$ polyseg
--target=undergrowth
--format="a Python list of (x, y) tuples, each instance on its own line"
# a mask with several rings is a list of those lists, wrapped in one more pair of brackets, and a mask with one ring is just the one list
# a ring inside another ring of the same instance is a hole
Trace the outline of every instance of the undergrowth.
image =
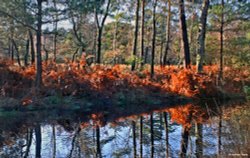
[[(160, 95), (175, 94), (187, 97), (195, 98), (220, 96), (223, 92), (238, 93), (243, 93), (243, 87), (250, 84), (250, 71), (247, 69), (237, 69), (226, 67), (224, 70), (224, 78), (222, 82), (218, 78), (218, 67), (214, 65), (210, 66), (204, 66), (204, 73), (197, 74), (194, 66), (190, 69), (185, 69), (174, 66), (168, 66), (164, 67), (156, 66), (154, 78), (150, 79), (150, 72), (148, 68), (142, 71), (131, 72), (129, 66), (123, 65), (117, 65), (113, 66), (107, 65), (101, 65), (87, 66), (85, 62), (76, 63), (66, 62), (63, 64), (57, 64), (51, 61), (43, 63), (43, 81), (44, 87), (42, 90), (42, 95), (47, 96), (59, 95), (60, 96), (71, 96), (100, 98), (115, 98), (124, 103), (124, 95), (133, 93), (129, 97), (137, 96), (143, 100), (143, 99), (156, 94)], [(33, 65), (23, 69), (12, 65), (14, 64), (7, 60), (0, 60), (0, 66), (1, 74), (0, 81), (1, 95), (14, 97), (18, 96), (22, 98), (29, 97), (31, 94), (26, 91), (32, 87), (32, 84), (35, 79), (35, 66)]]

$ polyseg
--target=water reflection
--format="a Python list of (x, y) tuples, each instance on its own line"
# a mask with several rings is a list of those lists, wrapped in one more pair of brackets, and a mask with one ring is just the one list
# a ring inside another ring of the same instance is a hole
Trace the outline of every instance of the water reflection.
[(20, 117), (15, 119), (11, 118), (1, 117), (0, 156), (4, 158), (15, 157), (22, 157), (26, 158), (31, 157), (73, 158), (92, 157), (139, 157), (141, 158), (154, 157), (215, 157), (219, 155), (222, 157), (235, 156), (239, 153), (241, 157), (247, 157), (249, 150), (249, 145), (250, 135), (249, 128), (250, 126), (248, 122), (250, 119), (249, 115), (250, 109), (248, 103), (241, 105), (230, 105), (220, 106), (213, 104), (205, 103), (201, 106), (190, 104), (167, 108), (163, 107), (153, 111), (139, 114), (135, 111), (136, 115), (124, 116), (99, 112), (83, 116), (79, 113), (78, 116), (64, 116), (53, 118), (41, 118), (32, 114)]

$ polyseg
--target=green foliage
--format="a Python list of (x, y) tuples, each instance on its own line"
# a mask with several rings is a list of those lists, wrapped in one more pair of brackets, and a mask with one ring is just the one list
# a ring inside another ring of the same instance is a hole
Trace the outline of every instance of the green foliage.
[(51, 105), (55, 105), (63, 103), (62, 102), (62, 98), (58, 96), (51, 96), (46, 98), (46, 103), (50, 104)]
[(250, 100), (250, 86), (244, 86), (244, 93), (245, 93), (248, 100)]

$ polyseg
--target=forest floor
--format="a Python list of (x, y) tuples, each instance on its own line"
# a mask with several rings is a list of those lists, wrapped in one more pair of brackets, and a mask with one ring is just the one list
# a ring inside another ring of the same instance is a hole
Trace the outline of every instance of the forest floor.
[(245, 97), (243, 90), (243, 86), (250, 86), (250, 68), (243, 68), (239, 69), (226, 67), (224, 69), (224, 76), (223, 81), (218, 79), (218, 67), (214, 65), (210, 66), (204, 66), (204, 73), (197, 74), (193, 65), (191, 69), (178, 68), (177, 66), (155, 66), (155, 74), (153, 79), (150, 78), (150, 74), (149, 67), (145, 66), (144, 70), (131, 72), (130, 66), (124, 65), (101, 65), (87, 66), (85, 62), (77, 63), (66, 62), (63, 64), (56, 64), (53, 62), (43, 63), (43, 85), (38, 94), (33, 84), (35, 79), (35, 66), (33, 65), (26, 68), (21, 68), (14, 65), (11, 61), (0, 59), (0, 108), (9, 109), (19, 109), (26, 110), (60, 108), (65, 110), (70, 109), (76, 110), (83, 109), (86, 111), (113, 109), (113, 111), (119, 111), (127, 109), (132, 110), (139, 108), (143, 109), (151, 106), (156, 107), (162, 106), (183, 104), (192, 100), (198, 100), (212, 98), (224, 98)]

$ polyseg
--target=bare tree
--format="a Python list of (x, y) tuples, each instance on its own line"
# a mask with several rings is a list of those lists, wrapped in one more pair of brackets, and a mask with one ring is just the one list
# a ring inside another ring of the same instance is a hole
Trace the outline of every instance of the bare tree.
[(40, 87), (42, 84), (42, 65), (41, 48), (41, 42), (42, 26), (42, 2), (46, 1), (44, 0), (37, 0), (38, 13), (37, 14), (37, 27), (36, 36), (37, 40), (36, 47), (37, 50), (36, 55), (36, 77), (35, 84), (37, 88), (41, 88)]
[(220, 71), (219, 78), (222, 79), (223, 77), (223, 50), (224, 42), (223, 38), (224, 30), (224, 0), (221, 0), (221, 19), (220, 34)]
[(54, 10), (55, 8), (56, 13), (55, 14), (54, 27), (54, 31), (53, 46), (54, 47), (53, 50), (54, 58), (53, 59), (54, 63), (56, 61), (57, 51), (57, 36), (58, 32), (57, 31), (58, 27), (57, 29), (58, 25), (58, 17), (57, 13), (58, 15), (57, 10), (57, 5), (56, 0), (53, 0)]
[(207, 16), (209, 5), (209, 0), (204, 0), (203, 3), (202, 11), (199, 25), (199, 29), (198, 42), (197, 59), (196, 60), (197, 72), (202, 72), (203, 70), (203, 63), (205, 52), (205, 44), (206, 28)]
[(184, 0), (178, 0), (179, 4), (179, 15), (180, 29), (182, 38), (181, 38), (182, 40), (182, 44), (184, 52), (184, 64), (185, 68), (190, 68), (191, 61), (190, 60), (190, 52), (189, 47), (188, 36), (186, 22), (184, 2)]
[(136, 13), (135, 26), (134, 35), (133, 48), (132, 57), (133, 59), (131, 67), (131, 70), (134, 71), (136, 66), (136, 62), (137, 46), (137, 39), (138, 33), (139, 17), (140, 1), (141, 0), (137, 0), (136, 7)]
[(141, 41), (140, 45), (141, 49), (141, 70), (144, 64), (144, 59), (143, 61), (144, 55), (144, 28), (145, 18), (144, 20), (145, 14), (145, 0), (141, 0), (141, 33), (140, 31), (141, 35), (140, 37), (141, 37), (140, 43)]
[(97, 40), (98, 41), (97, 48), (97, 61), (96, 61), (99, 65), (101, 62), (101, 55), (102, 39), (102, 35), (105, 22), (108, 15), (111, 3), (111, 0), (108, 0), (107, 3), (106, 9), (105, 9), (103, 18), (100, 21), (98, 15), (98, 9), (100, 8), (95, 8), (95, 19), (98, 31), (98, 35)]
[(169, 49), (170, 39), (171, 22), (171, 0), (168, 0), (168, 9), (167, 22), (166, 37), (166, 43), (165, 50), (163, 58), (163, 65), (166, 65), (167, 61), (167, 57)]
[(157, 0), (154, 0), (153, 9), (153, 17), (152, 32), (152, 46), (151, 55), (152, 53), (151, 62), (151, 78), (153, 78), (154, 74), (154, 67), (155, 51), (156, 35), (156, 12)]

